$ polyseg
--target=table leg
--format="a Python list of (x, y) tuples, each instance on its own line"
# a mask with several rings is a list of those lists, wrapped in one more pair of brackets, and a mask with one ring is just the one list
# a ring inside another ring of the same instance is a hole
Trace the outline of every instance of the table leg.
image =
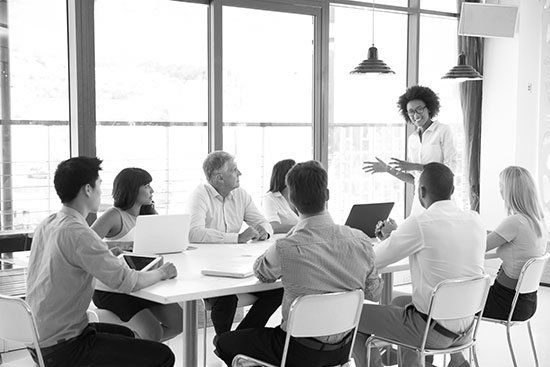
[(183, 351), (182, 360), (183, 362), (182, 367), (191, 367), (198, 366), (198, 348), (197, 337), (198, 331), (197, 308), (197, 303), (196, 299), (191, 301), (187, 301), (183, 303), (183, 327), (182, 331)]
[[(393, 291), (393, 272), (383, 273), (381, 276), (384, 282), (384, 285), (381, 296), (381, 305), (388, 305), (391, 303)], [(388, 346), (384, 347), (384, 351), (382, 354), (382, 360), (383, 364), (387, 366), (391, 365), (391, 352), (392, 346)]]

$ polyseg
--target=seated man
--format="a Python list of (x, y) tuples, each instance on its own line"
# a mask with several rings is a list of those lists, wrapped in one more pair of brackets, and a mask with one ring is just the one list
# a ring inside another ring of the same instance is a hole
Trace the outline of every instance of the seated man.
[[(413, 345), (419, 345), (424, 333), (431, 294), (437, 284), (445, 280), (479, 275), (484, 273), (484, 257), (486, 234), (478, 214), (474, 212), (460, 210), (450, 198), (454, 190), (453, 174), (449, 168), (439, 163), (430, 163), (425, 165), (419, 181), (418, 196), (421, 203), (426, 210), (418, 215), (407, 218), (398, 228), (393, 221), (386, 221), (384, 226), (380, 229), (382, 242), (376, 246), (376, 266), (381, 269), (408, 256), (409, 260), (413, 291), (411, 296), (398, 297), (389, 305), (364, 305), (359, 327), (359, 331), (354, 348), (354, 356), (357, 366), (366, 366), (366, 353), (365, 342), (369, 334), (389, 338)], [(435, 320), (434, 327), (429, 331), (426, 347), (431, 348), (447, 348), (454, 344), (460, 344), (469, 339), (473, 317), (442, 321)], [(403, 348), (402, 355), (403, 367), (421, 366), (420, 355), (413, 351)], [(382, 366), (378, 349), (373, 347), (371, 358), (371, 366)]]
[[(261, 256), (255, 262), (254, 269), (256, 276), (263, 282), (273, 282), (281, 277), (284, 288), (284, 294), (281, 325), (275, 328), (259, 328), (229, 332), (220, 336), (216, 343), (217, 353), (229, 367), (234, 357), (240, 353), (276, 365), (280, 364), (286, 336), (285, 332), (290, 306), (296, 298), (305, 295), (364, 289), (366, 299), (373, 300), (379, 299), (382, 284), (374, 264), (374, 253), (368, 237), (361, 231), (334, 223), (325, 208), (328, 198), (327, 173), (317, 161), (296, 164), (288, 173), (286, 179), (290, 201), (297, 209), (300, 215), (298, 223), (284, 238), (279, 239)], [(350, 333), (314, 338), (292, 338), (286, 366), (327, 366), (340, 364), (346, 362), (350, 349)]]
[[(191, 219), (189, 237), (190, 242), (199, 243), (245, 243), (251, 240), (267, 240), (273, 233), (272, 227), (256, 207), (251, 197), (246, 191), (239, 187), (239, 177), (241, 173), (238, 169), (233, 156), (223, 151), (216, 151), (209, 154), (202, 165), (208, 183), (199, 185), (192, 194), (190, 200), (190, 209)], [(254, 293), (258, 299), (239, 325), (238, 329), (265, 326), (271, 316), (281, 303), (282, 297), (282, 289), (278, 289), (270, 291)], [(211, 317), (217, 336), (230, 330), (236, 310), (238, 300), (236, 294), (208, 299), (212, 306)], [(239, 234), (244, 221), (250, 226)]]
[[(71, 366), (173, 366), (175, 359), (170, 349), (163, 344), (151, 341), (134, 339), (134, 334), (130, 329), (118, 325), (95, 323), (88, 323), (86, 312), (90, 304), (94, 287), (94, 277), (113, 289), (127, 293), (141, 289), (166, 279), (175, 277), (177, 273), (173, 264), (167, 263), (158, 269), (146, 272), (139, 272), (131, 269), (111, 253), (106, 245), (88, 225), (85, 219), (90, 212), (97, 212), (100, 203), (101, 193), (99, 173), (101, 161), (97, 158), (77, 157), (61, 162), (55, 171), (54, 185), (63, 205), (61, 210), (45, 219), (37, 228), (34, 235), (28, 269), (27, 290), (27, 300), (36, 320), (39, 336), (39, 343), (46, 367)], [(36, 362), (36, 352), (29, 348), (31, 354)]]

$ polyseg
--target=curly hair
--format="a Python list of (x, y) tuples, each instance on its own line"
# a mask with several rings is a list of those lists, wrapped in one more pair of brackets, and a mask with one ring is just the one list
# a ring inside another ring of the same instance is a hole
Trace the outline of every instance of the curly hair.
[(404, 118), (407, 123), (411, 123), (407, 110), (407, 105), (410, 101), (415, 100), (419, 100), (423, 101), (428, 109), (430, 119), (434, 118), (439, 112), (440, 108), (440, 104), (438, 95), (429, 88), (421, 86), (414, 86), (409, 88), (408, 88), (404, 94), (400, 96), (397, 102), (397, 106), (401, 114)]

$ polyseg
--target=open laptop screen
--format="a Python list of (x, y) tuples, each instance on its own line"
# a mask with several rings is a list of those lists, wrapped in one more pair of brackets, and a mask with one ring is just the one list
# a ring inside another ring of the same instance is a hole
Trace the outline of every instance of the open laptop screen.
[(353, 206), (347, 219), (345, 225), (361, 230), (368, 236), (375, 239), (375, 227), (378, 221), (383, 221), (387, 219), (394, 205), (394, 202), (385, 202), (383, 203), (357, 204)]

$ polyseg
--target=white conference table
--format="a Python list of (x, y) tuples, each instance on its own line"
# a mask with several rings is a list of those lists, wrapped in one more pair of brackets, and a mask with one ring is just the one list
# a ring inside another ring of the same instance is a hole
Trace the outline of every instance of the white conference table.
[[(198, 366), (198, 331), (197, 304), (201, 299), (227, 295), (263, 291), (283, 287), (280, 281), (272, 283), (261, 283), (253, 276), (244, 279), (206, 276), (201, 274), (201, 270), (211, 265), (232, 263), (237, 264), (249, 264), (251, 269), (255, 259), (274, 243), (274, 238), (268, 241), (243, 244), (192, 244), (193, 248), (182, 253), (164, 255), (165, 262), (172, 262), (178, 270), (178, 274), (176, 278), (160, 282), (154, 285), (133, 293), (131, 295), (165, 304), (178, 302), (183, 304), (183, 367)], [(389, 304), (392, 298), (393, 280), (393, 273), (409, 269), (408, 258), (379, 270), (385, 284), (381, 299), (381, 304)], [(110, 290), (98, 282), (96, 288)], [(494, 253), (488, 253), (486, 259), (495, 257)]]

